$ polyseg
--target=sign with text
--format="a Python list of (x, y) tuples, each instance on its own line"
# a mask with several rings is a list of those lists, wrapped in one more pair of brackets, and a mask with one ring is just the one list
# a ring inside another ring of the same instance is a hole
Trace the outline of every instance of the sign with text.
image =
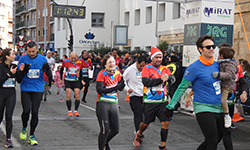
[(234, 21), (234, 10), (235, 6), (234, 3), (218, 2), (212, 2), (204, 1), (202, 2), (201, 15), (201, 22), (207, 23), (224, 24), (228, 24), (233, 25)]
[(84, 6), (79, 6), (63, 5), (53, 5), (53, 17), (59, 17), (74, 18), (78, 18), (85, 19), (85, 15), (86, 7)]
[(233, 34), (233, 25), (216, 24), (213, 24), (201, 23), (201, 36), (204, 35), (212, 35), (214, 38), (215, 39), (214, 42), (215, 45), (219, 45), (223, 42), (224, 42), (228, 43), (232, 45), (233, 43), (232, 44)]
[(200, 23), (201, 19), (201, 3), (200, 1), (198, 2), (191, 2), (186, 4), (185, 15), (185, 24), (187, 24)]
[(122, 25), (115, 25), (114, 28), (114, 45), (128, 45), (128, 26)]
[(184, 45), (194, 45), (196, 44), (196, 40), (199, 38), (200, 34), (200, 23), (195, 23), (197, 24), (186, 24), (184, 27)]

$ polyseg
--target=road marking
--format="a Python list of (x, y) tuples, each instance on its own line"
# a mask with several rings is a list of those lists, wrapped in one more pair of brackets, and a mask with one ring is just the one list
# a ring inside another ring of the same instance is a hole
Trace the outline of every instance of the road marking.
[[(11, 135), (11, 140), (13, 144), (14, 147), (23, 147), (21, 145), (13, 135), (12, 133)], [(5, 128), (6, 128), (4, 123), (1, 123), (0, 127), (2, 131), (5, 135), (6, 137), (6, 133)]]
[(93, 111), (96, 111), (94, 108), (81, 104), (80, 105)]

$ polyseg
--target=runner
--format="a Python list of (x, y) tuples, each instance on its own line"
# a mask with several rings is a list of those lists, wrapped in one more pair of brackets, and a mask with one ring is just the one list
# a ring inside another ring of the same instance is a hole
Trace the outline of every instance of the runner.
[[(0, 125), (3, 119), (4, 111), (5, 110), (6, 130), (6, 140), (5, 147), (8, 148), (12, 148), (13, 146), (12, 142), (11, 142), (12, 122), (12, 117), (15, 106), (16, 100), (15, 81), (18, 75), (20, 77), (20, 73), (21, 72), (17, 71), (17, 67), (15, 64), (11, 64), (14, 60), (16, 56), (14, 52), (10, 49), (6, 49), (2, 51), (2, 59), (1, 57), (2, 62), (0, 65), (0, 114)], [(24, 64), (20, 65), (20, 70), (23, 71), (24, 69)], [(19, 83), (22, 80), (18, 80)], [(18, 78), (21, 79), (23, 79), (22, 78)]]
[(205, 141), (196, 149), (201, 150), (216, 150), (217, 146), (221, 139), (223, 134), (222, 130), (224, 126), (224, 119), (223, 112), (221, 104), (221, 95), (220, 80), (213, 78), (212, 73), (215, 72), (219, 72), (219, 65), (216, 61), (215, 63), (213, 58), (215, 46), (213, 40), (214, 42), (214, 37), (212, 36), (205, 35), (200, 37), (196, 42), (197, 48), (201, 55), (199, 59), (193, 63), (187, 68), (181, 83), (178, 87), (170, 103), (167, 107), (166, 114), (167, 116), (171, 116), (173, 112), (172, 111), (175, 107), (176, 103), (180, 100), (181, 97), (188, 87), (192, 84), (192, 88), (194, 93), (193, 106), (194, 104), (194, 111), (196, 115), (196, 119), (200, 127), (205, 138)]
[(146, 93), (144, 93), (143, 101), (144, 103), (143, 108), (143, 112), (144, 116), (143, 121), (140, 125), (139, 130), (136, 134), (135, 132), (135, 138), (133, 141), (134, 147), (138, 147), (142, 141), (142, 133), (144, 132), (151, 122), (154, 122), (156, 117), (160, 120), (161, 124), (161, 134), (160, 132), (161, 139), (161, 143), (159, 147), (159, 150), (166, 150), (166, 142), (168, 134), (168, 128), (169, 122), (171, 119), (171, 117), (168, 117), (164, 114), (168, 103), (167, 99), (165, 95), (166, 86), (164, 86), (168, 80), (170, 84), (174, 83), (175, 79), (168, 68), (166, 66), (162, 66), (161, 64), (162, 62), (163, 56), (162, 52), (158, 49), (154, 47), (152, 47), (151, 52), (151, 58), (152, 62), (144, 67), (142, 71), (142, 82), (143, 84), (146, 88)]
[(86, 50), (83, 50), (82, 53), (82, 57), (78, 60), (81, 60), (82, 66), (82, 71), (83, 79), (85, 83), (85, 85), (81, 84), (81, 88), (79, 89), (82, 89), (84, 85), (84, 91), (83, 96), (81, 102), (86, 103), (87, 103), (86, 98), (86, 97), (88, 90), (90, 80), (89, 77), (88, 71), (90, 70), (88, 69), (93, 70), (93, 67), (91, 59), (88, 58), (88, 54)]
[[(55, 61), (53, 57), (52, 59), (52, 54), (50, 50), (48, 50), (46, 54), (46, 58), (50, 67), (52, 73), (53, 70), (54, 72), (55, 65)], [(48, 93), (51, 94), (50, 90), (51, 86), (47, 86), (46, 88), (48, 89)], [(53, 80), (53, 76), (51, 72), (51, 77), (53, 83), (54, 81)]]
[(147, 58), (144, 56), (140, 56), (137, 60), (137, 62), (128, 67), (125, 71), (123, 75), (125, 83), (125, 90), (129, 93), (130, 99), (130, 106), (133, 112), (134, 116), (134, 120), (135, 132), (139, 130), (140, 123), (142, 122), (142, 112), (143, 94), (143, 87), (144, 87), (142, 83), (141, 72), (143, 68), (146, 64), (147, 62)]
[(75, 107), (74, 116), (78, 117), (81, 115), (78, 113), (78, 109), (80, 104), (80, 85), (81, 87), (79, 80), (83, 85), (85, 84), (83, 80), (82, 79), (81, 63), (77, 62), (79, 61), (78, 58), (77, 54), (75, 52), (71, 52), (70, 57), (70, 58), (65, 59), (62, 64), (62, 67), (60, 71), (60, 79), (61, 77), (60, 85), (62, 82), (63, 78), (63, 72), (64, 68), (66, 68), (64, 80), (65, 80), (66, 96), (66, 103), (68, 110), (68, 116), (73, 116), (71, 108), (71, 90), (75, 91), (74, 92), (75, 98)]
[(106, 55), (103, 59), (102, 65), (104, 69), (101, 71), (99, 73), (96, 80), (96, 89), (98, 94), (97, 98), (96, 109), (96, 113), (98, 120), (100, 128), (100, 131), (98, 139), (98, 146), (99, 150), (110, 150), (109, 143), (109, 142), (119, 131), (119, 114), (118, 103), (117, 90), (122, 91), (125, 85), (121, 74), (118, 70), (115, 69), (115, 62), (114, 58), (110, 55)]
[[(19, 64), (23, 64), (24, 63), (29, 64), (30, 69), (28, 71), (27, 75), (25, 75), (20, 85), (21, 89), (21, 99), (23, 111), (21, 116), (22, 120), (22, 126), (23, 124), (22, 130), (20, 134), (20, 139), (25, 140), (27, 136), (27, 129), (30, 112), (31, 110), (30, 135), (28, 141), (29, 144), (34, 145), (38, 145), (38, 142), (35, 137), (34, 133), (36, 128), (38, 124), (38, 115), (40, 104), (42, 97), (43, 88), (44, 84), (44, 77), (43, 72), (45, 72), (48, 77), (52, 76), (51, 75), (51, 72), (49, 66), (45, 57), (37, 53), (38, 51), (37, 47), (35, 42), (32, 41), (27, 44), (27, 55), (20, 57)], [(49, 78), (49, 81), (50, 86), (51, 84), (51, 78)]]

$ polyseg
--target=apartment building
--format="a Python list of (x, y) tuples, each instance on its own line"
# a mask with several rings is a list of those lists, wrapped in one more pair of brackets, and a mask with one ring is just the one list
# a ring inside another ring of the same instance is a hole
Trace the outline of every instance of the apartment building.
[(13, 49), (14, 47), (12, 43), (13, 25), (13, 10), (12, 12), (13, 7), (13, 3), (12, 1), (0, 0), (0, 47), (5, 48), (11, 48)]
[[(15, 20), (14, 18), (15, 24), (15, 42), (16, 46), (19, 41), (20, 41), (19, 36), (19, 35), (23, 35), (24, 37), (23, 41), (25, 42), (29, 40), (31, 40), (37, 42), (38, 46), (39, 49), (44, 50), (49, 50), (47, 49), (53, 50), (54, 46), (53, 23), (54, 25), (53, 17), (51, 17), (51, 1), (49, 0), (46, 1), (46, 4), (44, 4), (45, 0), (17, 0), (14, 5), (15, 9)], [(45, 20), (44, 17), (46, 17), (46, 23), (44, 24)]]

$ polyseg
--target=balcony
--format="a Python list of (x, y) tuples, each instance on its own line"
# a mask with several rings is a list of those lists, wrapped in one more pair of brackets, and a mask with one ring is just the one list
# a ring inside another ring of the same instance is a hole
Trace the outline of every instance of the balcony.
[(36, 28), (36, 20), (28, 20), (28, 24), (27, 28)]
[(12, 38), (8, 38), (8, 42), (10, 43), (11, 42), (12, 44)]
[(53, 33), (51, 34), (50, 35), (50, 41), (54, 41), (54, 33)]
[(49, 24), (53, 24), (54, 22), (54, 17), (50, 17), (50, 21)]
[(24, 5), (20, 6), (20, 7), (16, 9), (16, 14), (20, 14), (24, 12), (27, 12), (26, 6)]
[(32, 2), (28, 3), (27, 6), (27, 11), (35, 10), (36, 8), (36, 0), (32, 0)]
[(22, 21), (16, 24), (16, 29), (20, 29), (27, 28), (27, 22), (26, 21)]
[(8, 32), (12, 33), (13, 32), (13, 28), (8, 28)]

